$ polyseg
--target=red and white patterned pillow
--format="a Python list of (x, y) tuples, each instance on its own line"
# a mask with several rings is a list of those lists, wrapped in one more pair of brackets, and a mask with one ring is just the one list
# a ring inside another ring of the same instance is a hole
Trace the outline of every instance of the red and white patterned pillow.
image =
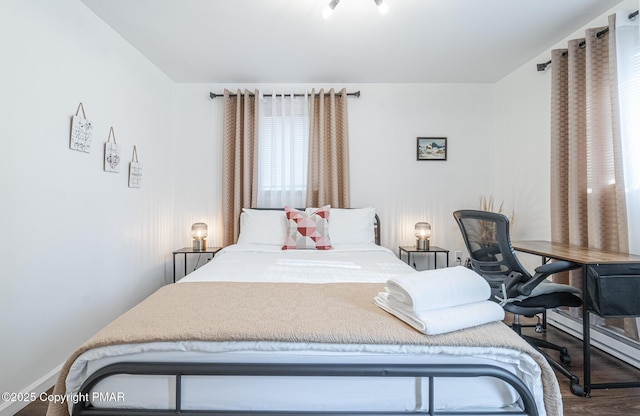
[(288, 231), (282, 250), (297, 249), (307, 249), (328, 250), (332, 249), (329, 234), (329, 222), (330, 206), (328, 205), (312, 211), (300, 211), (287, 206), (285, 208), (285, 213), (288, 224)]

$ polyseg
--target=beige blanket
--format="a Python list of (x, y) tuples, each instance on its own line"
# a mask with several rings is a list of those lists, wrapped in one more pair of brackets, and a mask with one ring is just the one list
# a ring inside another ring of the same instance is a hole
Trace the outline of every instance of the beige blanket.
[[(54, 390), (54, 394), (64, 394), (66, 376), (73, 361), (82, 353), (94, 348), (116, 344), (190, 340), (213, 341), (267, 341), (324, 343), (437, 345), (511, 348), (529, 353), (542, 368), (546, 411), (549, 416), (562, 415), (562, 404), (558, 384), (554, 374), (545, 359), (505, 325), (497, 322), (465, 330), (434, 336), (425, 336), (373, 304), (373, 297), (384, 288), (382, 284), (345, 283), (340, 284), (254, 283), (194, 282), (165, 286), (111, 323), (79, 348), (64, 365)], [(47, 416), (68, 415), (67, 406), (50, 404)]]

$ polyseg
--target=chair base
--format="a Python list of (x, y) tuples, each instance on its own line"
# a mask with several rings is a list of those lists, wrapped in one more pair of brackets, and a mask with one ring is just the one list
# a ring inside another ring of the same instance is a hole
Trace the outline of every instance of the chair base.
[[(531, 315), (523, 315), (528, 318), (532, 318), (535, 316), (537, 319), (537, 323), (533, 324), (521, 324), (519, 320), (519, 314), (512, 312), (514, 320), (511, 326), (520, 336), (521, 334), (521, 328), (528, 327), (534, 327), (536, 333), (545, 333), (547, 328), (547, 313), (546, 309)], [(541, 320), (539, 315), (543, 315)]]
[[(511, 326), (513, 330), (535, 349), (542, 354), (550, 365), (563, 375), (569, 379), (570, 385), (570, 391), (575, 395), (584, 397), (584, 388), (580, 385), (579, 378), (568, 370), (564, 365), (570, 365), (571, 361), (571, 357), (566, 348), (539, 338), (523, 335), (521, 329), (525, 325), (521, 325), (518, 314), (514, 314), (514, 319)], [(545, 351), (542, 349), (551, 349), (559, 352), (560, 363), (554, 359)], [(537, 327), (540, 323), (534, 325)]]
[[(538, 334), (546, 331), (546, 319), (543, 319), (543, 323), (540, 322), (540, 318), (538, 316), (538, 322), (534, 325), (522, 325), (520, 322), (520, 316), (517, 314), (513, 314), (513, 322), (511, 326), (513, 330), (530, 344), (539, 350), (540, 348), (551, 349), (559, 352), (560, 360), (563, 364), (571, 364), (571, 358), (566, 348), (542, 339), (525, 335), (522, 334), (522, 327), (527, 326), (535, 326), (535, 330)], [(546, 310), (544, 313), (544, 318), (546, 318)]]
[(560, 362), (563, 364), (567, 365), (571, 363), (571, 357), (568, 352), (567, 348), (548, 342), (548, 341), (537, 338), (524, 335), (521, 335), (529, 344), (535, 347), (555, 350), (559, 352)]

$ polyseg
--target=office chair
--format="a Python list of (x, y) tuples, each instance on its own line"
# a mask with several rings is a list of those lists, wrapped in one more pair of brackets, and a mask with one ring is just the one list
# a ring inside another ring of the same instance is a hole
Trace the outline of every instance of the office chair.
[[(546, 278), (553, 274), (577, 268), (578, 265), (565, 261), (559, 261), (548, 263), (536, 268), (533, 276), (524, 268), (516, 256), (510, 240), (508, 217), (498, 213), (476, 210), (458, 210), (453, 214), (458, 224), (470, 256), (470, 267), (486, 279), (491, 288), (491, 300), (498, 302), (503, 306), (504, 310), (513, 314), (514, 318), (511, 328), (548, 359), (549, 363), (570, 379), (572, 388), (580, 383), (577, 378), (549, 356), (542, 348), (559, 351), (561, 363), (568, 364), (572, 361), (566, 348), (539, 338), (522, 335), (519, 315), (530, 317), (540, 314), (546, 314), (546, 310), (562, 306), (577, 307), (582, 306), (582, 299), (576, 295), (581, 292), (572, 286), (549, 282)], [(539, 323), (536, 327), (536, 332), (541, 332)]]

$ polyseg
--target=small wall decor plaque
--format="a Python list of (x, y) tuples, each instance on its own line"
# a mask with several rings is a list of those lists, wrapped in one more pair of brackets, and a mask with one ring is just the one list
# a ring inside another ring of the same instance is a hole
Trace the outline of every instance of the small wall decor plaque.
[[(86, 117), (85, 111), (82, 102), (80, 102), (75, 115), (72, 116), (70, 137), (70, 149), (73, 150), (89, 153), (91, 148), (92, 128), (93, 130), (92, 124)], [(80, 110), (82, 110), (82, 116), (79, 115)]]
[(132, 160), (129, 167), (129, 177), (128, 186), (131, 188), (141, 188), (142, 170), (142, 166), (140, 162), (139, 164), (136, 146), (134, 144), (133, 151)]
[[(105, 142), (104, 165), (104, 170), (107, 172), (119, 173), (120, 167), (120, 146), (117, 144), (113, 127), (110, 127), (109, 135), (106, 144)], [(110, 140), (113, 138), (113, 141)]]
[(447, 160), (447, 137), (417, 137), (417, 161), (426, 160)]

